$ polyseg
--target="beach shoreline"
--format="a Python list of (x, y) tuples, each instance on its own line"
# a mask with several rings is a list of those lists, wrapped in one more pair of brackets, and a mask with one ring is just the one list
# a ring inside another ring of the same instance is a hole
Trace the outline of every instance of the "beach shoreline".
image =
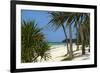
[[(42, 62), (60, 62), (65, 58), (67, 57), (65, 56), (67, 53), (67, 46), (63, 44), (59, 45), (52, 45), (49, 51), (47, 52), (50, 53), (51, 58), (46, 61), (42, 60), (44, 61), (40, 61)], [(76, 60), (74, 61), (79, 60), (86, 60), (90, 58), (90, 53), (88, 51), (89, 47), (84, 48), (86, 49), (86, 55), (82, 56), (82, 50), (81, 49), (82, 45), (79, 45), (79, 49), (80, 50), (76, 51), (77, 49), (77, 45), (75, 44), (73, 44), (73, 49), (74, 53), (73, 51), (74, 56), (80, 56), (78, 57), (73, 59), (73, 61)], [(66, 59), (66, 61), (67, 61), (67, 60)]]

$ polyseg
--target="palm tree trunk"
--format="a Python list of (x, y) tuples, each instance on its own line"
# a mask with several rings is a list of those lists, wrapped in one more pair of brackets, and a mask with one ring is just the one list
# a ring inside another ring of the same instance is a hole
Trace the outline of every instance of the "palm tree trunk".
[(66, 31), (64, 25), (62, 25), (62, 29), (63, 28), (66, 40), (67, 48), (67, 53), (68, 55), (70, 51), (69, 50), (67, 37)]
[(85, 53), (85, 41), (83, 31), (82, 26), (80, 29), (81, 38), (82, 46), (82, 55), (86, 54)]
[(77, 49), (75, 50), (79, 50), (79, 35), (78, 24), (76, 27), (77, 32), (76, 35), (77, 37), (76, 38), (77, 40), (76, 41)]
[(89, 46), (88, 52), (90, 52), (90, 43)]
[(69, 26), (69, 31), (70, 43), (70, 56), (71, 60), (73, 57), (73, 50), (72, 39), (72, 34), (71, 27), (71, 23)]
[(85, 55), (85, 41), (83, 39), (82, 44), (82, 55)]

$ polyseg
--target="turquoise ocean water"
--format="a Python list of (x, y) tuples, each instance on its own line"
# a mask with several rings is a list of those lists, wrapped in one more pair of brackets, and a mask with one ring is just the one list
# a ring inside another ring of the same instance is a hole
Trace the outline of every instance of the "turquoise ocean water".
[(66, 45), (66, 43), (58, 42), (48, 42), (50, 46), (51, 45)]

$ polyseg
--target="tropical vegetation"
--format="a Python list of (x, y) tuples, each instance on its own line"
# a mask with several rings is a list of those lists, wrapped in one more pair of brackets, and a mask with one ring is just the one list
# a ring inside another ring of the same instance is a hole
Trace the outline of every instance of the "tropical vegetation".
[[(50, 47), (46, 41), (44, 35), (42, 31), (42, 28), (38, 28), (37, 25), (34, 20), (32, 21), (26, 21), (28, 22), (24, 21), (22, 22), (21, 27), (21, 62), (24, 63), (35, 62), (43, 60), (48, 60), (46, 59), (50, 58), (50, 54), (47, 52), (50, 48)], [(40, 59), (37, 58), (41, 57), (40, 58)]]
[[(79, 44), (82, 44), (82, 55), (85, 55), (85, 48), (86, 46), (90, 46), (90, 42), (89, 44), (90, 40), (90, 17), (89, 13), (83, 13), (69, 12), (48, 12), (48, 13), (51, 17), (51, 19), (49, 23), (51, 26), (51, 28), (54, 28), (56, 30), (60, 28), (63, 28), (63, 30), (66, 40), (67, 48), (66, 46), (67, 50), (67, 55), (69, 55), (69, 58), (72, 59), (73, 59), (74, 55), (73, 57), (73, 50), (72, 35), (72, 28), (73, 30), (72, 25), (73, 23), (77, 31), (76, 34), (77, 38), (76, 36), (77, 40), (76, 42), (77, 46), (77, 50), (79, 50)], [(68, 37), (67, 29), (68, 31), (69, 29), (69, 38)], [(69, 45), (68, 44), (68, 40), (67, 39), (71, 39), (70, 40)]]
[[(71, 12), (60, 12), (54, 11), (56, 12), (48, 12), (48, 14), (50, 18), (50, 20), (47, 25), (51, 26), (51, 28), (52, 28), (56, 31), (60, 28), (64, 29), (63, 30), (63, 31), (65, 38), (63, 41), (66, 43), (66, 49), (67, 51), (65, 56), (67, 56), (67, 59), (65, 60), (72, 60), (74, 57), (73, 45), (73, 41), (75, 42), (77, 46), (77, 50), (76, 51), (80, 50), (79, 47), (79, 45), (82, 45), (81, 49), (82, 51), (82, 55), (83, 55), (87, 54), (85, 53), (86, 49), (85, 49), (87, 46), (90, 47), (90, 15), (89, 13), (85, 13)], [(51, 58), (50, 54), (51, 53), (47, 51), (49, 51), (51, 46), (50, 46), (45, 37), (43, 31), (42, 33), (43, 28), (39, 28), (35, 22), (34, 20), (32, 21), (22, 21), (21, 26), (21, 62), (24, 63), (35, 62), (39, 62), (50, 59)], [(74, 38), (71, 36), (73, 36), (72, 31), (73, 33), (72, 29), (75, 28), (76, 30), (76, 39), (72, 39)], [(71, 26), (75, 25), (74, 26), (74, 27)]]

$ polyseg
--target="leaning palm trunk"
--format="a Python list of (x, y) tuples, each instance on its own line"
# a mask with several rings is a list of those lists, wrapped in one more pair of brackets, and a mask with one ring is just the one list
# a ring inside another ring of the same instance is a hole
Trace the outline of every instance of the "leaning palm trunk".
[(67, 37), (66, 31), (64, 25), (62, 25), (62, 29), (63, 28), (66, 40), (67, 48), (67, 54), (65, 55), (68, 55), (70, 51), (69, 50)]
[(78, 26), (77, 24), (76, 29), (77, 30), (76, 37), (77, 35), (76, 41), (77, 49), (75, 50), (79, 50), (79, 33), (78, 29), (79, 31)]
[(82, 44), (82, 55), (85, 55), (85, 41), (83, 39)]
[(80, 33), (82, 46), (82, 55), (85, 55), (85, 41), (83, 32), (82, 25), (80, 28)]
[(73, 50), (72, 46), (73, 48), (72, 41), (72, 36), (71, 25), (69, 25), (69, 29), (70, 41), (70, 49), (69, 56), (71, 60), (73, 57)]

